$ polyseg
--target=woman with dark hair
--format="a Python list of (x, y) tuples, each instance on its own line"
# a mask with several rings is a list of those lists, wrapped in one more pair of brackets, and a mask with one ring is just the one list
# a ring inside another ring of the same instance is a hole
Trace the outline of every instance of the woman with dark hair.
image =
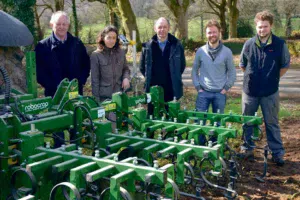
[(102, 101), (106, 99), (110, 99), (113, 93), (117, 92), (128, 89), (130, 86), (129, 80), (130, 78), (130, 71), (126, 59), (125, 52), (121, 49), (119, 45), (118, 30), (113, 26), (106, 26), (102, 32), (100, 32), (97, 38), (97, 43), (98, 45), (97, 50), (92, 53), (91, 58), (91, 76), (92, 94), (98, 101)]

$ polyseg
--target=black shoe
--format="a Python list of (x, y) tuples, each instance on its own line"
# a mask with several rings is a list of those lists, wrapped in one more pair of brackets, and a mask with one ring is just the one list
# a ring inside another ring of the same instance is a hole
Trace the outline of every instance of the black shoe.
[(278, 166), (284, 166), (285, 162), (283, 159), (284, 158), (278, 157), (272, 157), (272, 162), (276, 164)]
[(251, 161), (254, 161), (254, 154), (252, 150), (241, 150), (241, 151), (239, 154), (238, 152), (236, 156), (240, 159)]

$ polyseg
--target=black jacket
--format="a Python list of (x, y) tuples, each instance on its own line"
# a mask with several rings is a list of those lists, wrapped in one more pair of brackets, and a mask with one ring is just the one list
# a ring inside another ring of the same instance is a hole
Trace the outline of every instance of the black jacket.
[[(79, 86), (79, 93), (82, 94), (83, 86), (85, 84), (90, 72), (90, 60), (85, 47), (81, 41), (77, 37), (73, 37), (70, 33), (68, 33), (66, 43), (66, 47), (67, 51), (57, 54), (57, 49), (60, 44), (54, 36), (54, 32), (49, 37), (43, 40), (38, 43), (35, 49), (36, 55), (37, 79), (38, 83), (44, 87), (45, 91), (45, 96), (51, 96), (53, 97), (57, 89), (57, 87), (64, 78), (71, 80), (75, 78), (78, 80)], [(63, 65), (60, 61), (64, 59), (67, 59), (68, 66)]]
[(280, 73), (281, 67), (283, 66), (282, 59), (284, 40), (281, 39), (272, 34), (272, 43), (265, 46), (266, 47), (261, 47), (256, 43), (259, 43), (257, 36), (250, 39), (246, 42), (244, 46), (243, 57), (245, 68), (243, 86), (243, 90), (247, 95), (257, 97), (261, 97), (268, 96), (277, 92), (279, 87)]
[[(170, 67), (171, 82), (174, 96), (178, 99), (183, 96), (182, 72), (183, 74), (186, 64), (186, 62), (184, 54), (184, 49), (182, 45), (178, 39), (174, 36), (170, 34), (168, 34), (168, 41), (170, 44), (169, 69)], [(152, 55), (152, 49), (153, 51), (152, 44), (153, 42), (157, 42), (157, 35), (155, 35), (151, 40), (145, 43), (143, 43), (142, 48), (142, 53), (140, 63), (140, 70), (146, 80), (145, 81), (145, 88), (146, 92), (150, 92), (151, 81), (152, 83), (154, 78), (157, 78), (152, 76), (152, 62), (153, 64)]]

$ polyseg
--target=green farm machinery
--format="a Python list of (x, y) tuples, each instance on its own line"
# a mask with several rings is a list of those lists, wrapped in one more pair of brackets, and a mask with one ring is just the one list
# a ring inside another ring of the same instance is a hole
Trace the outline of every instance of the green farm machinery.
[[(237, 138), (237, 130), (231, 124), (235, 123), (253, 125), (255, 132), (255, 138), (259, 138), (260, 131), (258, 126), (262, 124), (262, 117), (190, 111), (181, 108), (180, 103), (176, 100), (165, 103), (163, 99), (163, 89), (157, 86), (152, 87), (149, 93), (138, 95), (130, 96), (125, 93), (115, 93), (111, 99), (100, 104), (92, 97), (78, 95), (78, 85), (77, 80), (70, 81), (66, 79), (61, 82), (54, 97), (47, 97), (37, 98), (37, 86), (35, 74), (35, 54), (30, 51), (27, 55), (27, 70), (28, 90), (27, 94), (11, 89), (9, 79), (6, 74), (5, 68), (1, 67), (1, 71), (5, 85), (0, 101), (0, 199), (52, 199), (101, 199), (105, 200), (132, 199), (181, 199), (185, 197), (193, 199), (204, 199), (201, 195), (201, 191), (207, 186), (221, 190), (228, 199), (233, 199), (237, 197), (235, 186), (238, 175), (237, 162), (228, 140)], [(57, 137), (55, 132), (65, 132), (65, 138), (59, 138), (64, 144), (54, 149), (53, 138)], [(153, 115), (149, 115), (144, 107), (152, 103), (154, 107)], [(180, 189), (188, 185), (194, 188), (193, 193)], [(208, 139), (205, 144), (200, 144), (199, 139), (201, 135)], [(109, 120), (108, 113), (115, 113), (116, 121)], [(116, 130), (111, 128), (115, 122)]]

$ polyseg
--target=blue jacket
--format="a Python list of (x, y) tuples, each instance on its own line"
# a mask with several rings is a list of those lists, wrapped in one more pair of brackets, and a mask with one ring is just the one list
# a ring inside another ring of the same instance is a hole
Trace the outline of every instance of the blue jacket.
[[(67, 35), (67, 40), (65, 41), (67, 44), (67, 51), (63, 52), (58, 55), (57, 53), (57, 49), (60, 44), (54, 36), (54, 32), (49, 37), (43, 40), (38, 43), (35, 49), (36, 55), (37, 77), (37, 82), (44, 87), (45, 91), (45, 96), (51, 96), (53, 97), (57, 89), (57, 87), (64, 78), (71, 80), (75, 78), (78, 80), (79, 86), (79, 93), (82, 94), (83, 90), (83, 85), (85, 84), (90, 72), (90, 60), (85, 47), (81, 41), (77, 37), (73, 37), (69, 32)], [(68, 62), (68, 66), (62, 65), (61, 60), (67, 58)]]
[[(183, 96), (182, 74), (184, 71), (186, 64), (186, 62), (184, 54), (184, 49), (182, 45), (178, 39), (172, 35), (168, 33), (168, 41), (171, 43), (169, 60), (170, 76), (171, 74), (172, 87), (174, 96), (178, 99)], [(151, 40), (146, 43), (143, 43), (142, 47), (142, 53), (140, 63), (140, 70), (143, 75), (145, 78), (145, 88), (146, 92), (149, 92), (152, 80), (156, 78), (152, 76), (152, 62), (153, 64), (152, 55), (152, 42), (153, 44), (155, 37), (156, 39), (156, 34)]]
[[(288, 66), (287, 65), (284, 59), (284, 53), (283, 51), (285, 42), (281, 39), (272, 34), (271, 38), (269, 40), (267, 45), (263, 47), (260, 46), (260, 42), (256, 36), (248, 40), (245, 44), (242, 51), (241, 57), (241, 61), (240, 66), (244, 67), (245, 69), (244, 75), (243, 90), (247, 95), (257, 97), (262, 97), (271, 95), (278, 91), (279, 85), (280, 76), (280, 72), (281, 68)], [(289, 58), (286, 62), (289, 63)]]

